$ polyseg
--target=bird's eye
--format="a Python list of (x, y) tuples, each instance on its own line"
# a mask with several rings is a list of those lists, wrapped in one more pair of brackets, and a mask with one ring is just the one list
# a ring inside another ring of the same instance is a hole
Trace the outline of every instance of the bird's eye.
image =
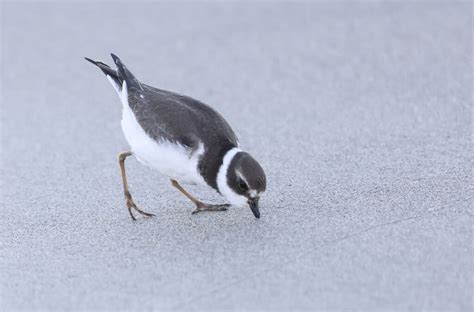
[(239, 179), (238, 184), (239, 184), (239, 188), (243, 191), (247, 191), (248, 190), (248, 186), (247, 185), (243, 180)]

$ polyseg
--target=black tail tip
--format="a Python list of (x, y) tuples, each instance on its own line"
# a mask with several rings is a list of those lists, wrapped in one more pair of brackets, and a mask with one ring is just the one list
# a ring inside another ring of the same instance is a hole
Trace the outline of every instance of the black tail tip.
[(111, 56), (117, 66), (122, 64), (120, 58), (115, 55), (116, 54), (111, 53)]
[(93, 60), (87, 57), (84, 57), (84, 59), (95, 65), (96, 65), (96, 61)]

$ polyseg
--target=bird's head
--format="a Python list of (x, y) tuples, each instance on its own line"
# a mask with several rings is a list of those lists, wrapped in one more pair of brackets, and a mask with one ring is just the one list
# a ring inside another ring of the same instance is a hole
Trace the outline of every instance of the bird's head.
[(266, 177), (264, 171), (258, 162), (247, 153), (237, 148), (233, 148), (224, 155), (223, 163), (218, 173), (217, 179), (217, 183), (219, 191), (231, 204), (241, 207), (248, 205), (256, 218), (260, 217), (259, 207), (258, 205), (260, 197), (266, 190)]

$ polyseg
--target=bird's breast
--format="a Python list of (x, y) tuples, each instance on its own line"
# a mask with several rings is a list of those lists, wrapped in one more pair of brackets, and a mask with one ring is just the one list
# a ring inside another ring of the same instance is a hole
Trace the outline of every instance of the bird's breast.
[(205, 146), (201, 143), (197, 150), (192, 151), (188, 148), (178, 143), (172, 142), (165, 140), (155, 140), (148, 136), (137, 120), (133, 112), (128, 105), (124, 105), (122, 115), (122, 120), (121, 124), (124, 135), (137, 159), (142, 163), (157, 170), (163, 174), (182, 183), (206, 184), (198, 170), (198, 163), (205, 150)]

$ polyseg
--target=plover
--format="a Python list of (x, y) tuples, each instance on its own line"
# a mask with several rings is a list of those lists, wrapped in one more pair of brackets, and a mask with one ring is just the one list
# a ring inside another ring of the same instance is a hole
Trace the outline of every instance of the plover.
[(239, 142), (234, 132), (225, 119), (216, 111), (206, 104), (187, 96), (149, 86), (138, 81), (117, 56), (111, 54), (117, 69), (113, 69), (105, 63), (87, 58), (84, 58), (95, 65), (103, 72), (118, 94), (122, 104), (122, 117), (121, 126), (126, 139), (130, 146), (130, 150), (121, 152), (118, 157), (126, 204), (131, 218), (135, 220), (132, 209), (145, 216), (155, 216), (138, 208), (133, 199), (128, 187), (125, 165), (125, 159), (133, 154), (139, 162), (157, 170), (162, 174), (170, 178), (171, 184), (197, 206), (192, 214), (203, 211), (226, 211), (230, 204), (211, 205), (201, 202), (183, 188), (180, 183), (200, 184), (207, 185), (216, 190), (232, 204), (240, 207), (248, 205), (256, 218), (260, 218), (259, 199), (266, 189), (266, 176), (260, 164), (250, 155), (239, 148)]

